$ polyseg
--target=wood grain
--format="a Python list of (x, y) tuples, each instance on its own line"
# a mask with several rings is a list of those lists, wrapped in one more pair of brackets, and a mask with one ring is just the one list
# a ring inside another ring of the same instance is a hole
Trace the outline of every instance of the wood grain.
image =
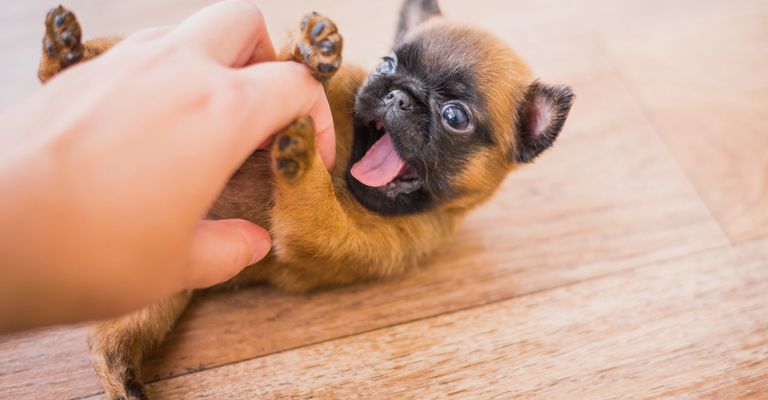
[(70, 398), (97, 392), (101, 389), (97, 384), (95, 375), (87, 355), (86, 336), (88, 330), (84, 327), (65, 327), (40, 330), (33, 332), (0, 336), (0, 399)]
[(763, 248), (762, 258), (745, 247), (711, 251), (663, 262), (621, 274), (480, 307), (319, 344), (151, 384), (148, 391), (159, 398), (415, 398), (740, 398), (765, 398), (768, 394), (768, 312), (768, 265), (765, 260), (767, 241), (754, 244)]
[[(732, 240), (739, 242), (768, 235), (768, 76), (765, 72), (768, 67), (768, 23), (768, 3), (760, 1), (720, 2), (693, 2), (685, 9), (686, 19), (656, 18), (661, 2), (651, 2), (622, 11), (633, 15), (619, 30), (613, 23), (601, 28), (599, 39), (606, 50), (616, 61), (617, 66), (667, 144)], [(614, 3), (610, 10), (624, 7)], [(649, 21), (653, 21), (653, 29), (647, 29)]]
[[(485, 27), (514, 45), (546, 82), (571, 84), (578, 97), (562, 138), (539, 162), (509, 177), (498, 195), (469, 218), (460, 230), (421, 271), (391, 282), (298, 296), (261, 288), (210, 295), (191, 308), (165, 348), (150, 361), (144, 374), (157, 393), (178, 397), (209, 392), (224, 395), (228, 381), (243, 392), (350, 397), (356, 386), (370, 394), (387, 393), (419, 398), (465, 389), (476, 395), (562, 397), (572, 393), (601, 398), (628, 393), (684, 397), (691, 389), (715, 398), (764, 393), (766, 329), (756, 307), (766, 305), (756, 288), (765, 289), (765, 240), (729, 250), (730, 244), (768, 235), (763, 217), (766, 167), (760, 133), (764, 129), (765, 77), (756, 75), (765, 50), (757, 21), (765, 20), (763, 3), (736, 1), (729, 10), (722, 2), (639, 2), (629, 6), (596, 0), (585, 3), (486, 0), (480, 8), (474, 2), (442, 1), (446, 13)], [(85, 352), (84, 329), (78, 326), (0, 337), (0, 399), (86, 397), (101, 392)], [(345, 33), (346, 60), (369, 66), (388, 51), (398, 2), (274, 0), (259, 2), (276, 40), (306, 11), (318, 10), (334, 18)], [(0, 108), (34, 92), (42, 16), (51, 4), (35, 0), (5, 5), (0, 17), (0, 86)], [(78, 12), (88, 35), (123, 33), (178, 21), (208, 1), (162, 2), (143, 0), (133, 2), (74, 0), (65, 4)], [(728, 68), (735, 66), (740, 75), (731, 80), (739, 97), (725, 96)], [(678, 372), (688, 361), (703, 390)], [(714, 293), (691, 292), (690, 281)], [(694, 64), (702, 56), (713, 72)], [(712, 316), (702, 315), (699, 301), (710, 309)], [(748, 127), (733, 134), (729, 126)], [(718, 29), (697, 35), (709, 25)], [(413, 355), (404, 344), (414, 342)], [(714, 252), (680, 258), (710, 249)]]
[[(674, 156), (732, 241), (740, 242), (768, 235), (768, 95), (768, 48), (762, 44), (768, 41), (768, 3), (759, 0), (721, 1), (678, 1), (646, 0), (625, 4), (613, 1), (593, 0), (588, 2), (551, 1), (542, 3), (509, 2), (506, 8), (515, 15), (503, 12), (484, 14), (481, 23), (520, 46), (523, 55), (547, 52), (569, 56), (568, 63), (547, 58), (540, 64), (534, 56), (534, 66), (539, 70), (580, 68), (590, 56), (577, 46), (573, 47), (574, 38), (591, 39), (612, 66)], [(458, 15), (464, 15), (473, 21), (475, 4), (471, 2), (449, 2)], [(489, 2), (488, 9), (500, 8), (497, 2)], [(564, 31), (572, 37), (556, 41)], [(528, 49), (528, 43), (535, 43), (536, 49)]]

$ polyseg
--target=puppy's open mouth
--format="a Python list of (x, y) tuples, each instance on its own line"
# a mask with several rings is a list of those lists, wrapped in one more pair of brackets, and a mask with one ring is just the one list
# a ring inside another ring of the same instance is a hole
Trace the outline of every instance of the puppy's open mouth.
[(418, 190), (421, 186), (421, 182), (415, 171), (407, 165), (397, 152), (390, 134), (379, 119), (368, 123), (368, 129), (372, 144), (366, 151), (363, 157), (352, 166), (350, 172), (353, 177), (366, 186), (379, 188), (389, 197), (393, 198), (400, 194), (406, 194)]

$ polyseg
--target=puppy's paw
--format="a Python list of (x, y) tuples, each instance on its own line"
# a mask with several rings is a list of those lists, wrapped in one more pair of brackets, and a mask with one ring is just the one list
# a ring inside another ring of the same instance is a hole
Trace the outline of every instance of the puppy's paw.
[(298, 119), (287, 128), (275, 137), (272, 150), (273, 168), (277, 178), (287, 182), (296, 182), (308, 171), (316, 154), (315, 141), (315, 137), (316, 133), (314, 123), (311, 117), (307, 116)]
[(76, 63), (82, 59), (84, 50), (81, 40), (82, 33), (81, 28), (74, 14), (70, 11), (61, 6), (48, 11), (45, 22), (46, 30), (43, 40), (43, 46), (44, 54), (52, 61), (58, 61), (61, 69), (63, 69)]
[[(95, 364), (104, 384), (105, 394), (105, 399), (116, 400), (147, 400), (149, 399), (145, 392), (144, 387), (137, 377), (137, 370), (131, 365), (115, 355), (108, 353), (104, 358), (105, 363), (100, 363), (96, 360)], [(101, 355), (96, 354), (93, 358), (99, 358)], [(104, 367), (99, 371), (99, 364)]]
[(111, 400), (149, 400), (139, 379), (137, 367), (139, 361), (134, 359), (133, 352), (129, 348), (116, 341), (110, 336), (93, 331), (88, 337), (88, 345), (94, 367), (104, 386), (105, 394), (104, 398)]
[(296, 43), (294, 58), (308, 66), (317, 80), (323, 82), (329, 79), (341, 66), (342, 56), (343, 38), (338, 32), (336, 25), (329, 19), (314, 12), (305, 16), (301, 22), (300, 35)]
[(116, 397), (117, 400), (149, 400), (149, 399), (144, 390), (143, 385), (134, 379), (130, 379), (124, 383), (122, 393), (118, 394)]

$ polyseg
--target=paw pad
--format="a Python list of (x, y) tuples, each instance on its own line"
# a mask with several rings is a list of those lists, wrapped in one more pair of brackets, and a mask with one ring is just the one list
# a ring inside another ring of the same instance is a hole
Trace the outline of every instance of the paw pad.
[(316, 46), (322, 55), (329, 56), (335, 53), (335, 52), (337, 48), (337, 43), (331, 40), (327, 39), (325, 39), (317, 44)]
[(49, 11), (46, 18), (46, 32), (43, 41), (43, 48), (46, 56), (53, 59), (58, 59), (62, 67), (65, 68), (81, 60), (83, 55), (83, 47), (81, 41), (81, 29), (74, 14), (60, 6)]
[(296, 121), (278, 135), (273, 146), (273, 153), (274, 167), (276, 175), (286, 181), (295, 181), (308, 170), (315, 155), (315, 130), (313, 122), (310, 117), (302, 117)]
[(278, 146), (279, 150), (283, 151), (287, 150), (289, 146), (290, 146), (294, 143), (293, 140), (290, 136), (284, 135), (286, 136), (282, 136), (278, 142)]

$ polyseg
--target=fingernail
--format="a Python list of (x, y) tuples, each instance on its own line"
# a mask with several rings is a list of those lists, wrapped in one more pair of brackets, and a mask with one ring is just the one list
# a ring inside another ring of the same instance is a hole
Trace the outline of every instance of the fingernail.
[(255, 264), (265, 258), (271, 249), (271, 240), (268, 235), (250, 234), (250, 239), (252, 242), (254, 251), (251, 259), (248, 266)]

